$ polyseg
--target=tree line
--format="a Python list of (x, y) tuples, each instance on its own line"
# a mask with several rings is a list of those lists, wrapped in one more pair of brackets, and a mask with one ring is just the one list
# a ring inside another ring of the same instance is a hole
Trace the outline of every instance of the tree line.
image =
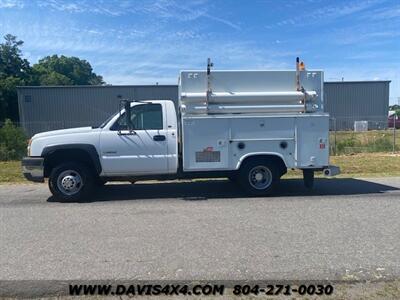
[(17, 93), (16, 86), (36, 86), (59, 85), (101, 85), (105, 84), (102, 76), (95, 74), (89, 62), (75, 57), (69, 57), (62, 55), (55, 55), (47, 56), (41, 59), (36, 63), (32, 65), (27, 59), (23, 58), (21, 48), (24, 42), (17, 39), (15, 35), (8, 34), (4, 36), (4, 40), (0, 45), (0, 122), (4, 122), (5, 119), (10, 119), (15, 122), (19, 122)]

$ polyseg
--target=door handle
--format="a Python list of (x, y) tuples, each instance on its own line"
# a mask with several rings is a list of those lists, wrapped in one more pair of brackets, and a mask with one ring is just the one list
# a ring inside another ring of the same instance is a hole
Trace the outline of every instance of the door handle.
[(133, 130), (119, 130), (118, 133), (118, 135), (136, 135), (136, 132)]
[(153, 140), (156, 141), (164, 141), (166, 140), (166, 136), (164, 135), (155, 135), (154, 137), (153, 135)]

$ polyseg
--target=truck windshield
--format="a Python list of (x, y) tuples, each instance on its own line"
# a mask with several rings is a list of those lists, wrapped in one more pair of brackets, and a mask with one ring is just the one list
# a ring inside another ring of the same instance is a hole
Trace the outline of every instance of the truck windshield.
[(116, 115), (120, 113), (118, 112), (115, 113), (109, 117), (98, 127), (103, 128), (104, 128), (110, 120), (116, 116)]

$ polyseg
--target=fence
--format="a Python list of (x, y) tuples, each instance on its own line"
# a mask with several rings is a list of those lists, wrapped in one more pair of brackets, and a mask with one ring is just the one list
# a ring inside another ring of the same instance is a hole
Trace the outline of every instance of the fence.
[[(395, 152), (400, 151), (400, 135), (399, 131), (400, 123), (393, 123), (389, 125), (388, 119), (382, 121), (382, 117), (375, 117), (364, 117), (350, 118), (346, 117), (342, 118), (330, 118), (330, 151), (331, 155), (336, 155), (357, 153), (380, 152)], [(355, 122), (361, 122), (360, 126), (355, 126)], [(356, 127), (360, 130), (362, 131), (356, 131)], [(343, 129), (346, 124), (346, 130)]]
[(355, 127), (355, 122), (366, 122), (368, 125), (368, 130), (383, 130), (388, 128), (388, 118), (384, 116), (353, 116), (349, 117), (330, 117), (330, 131), (354, 131)]

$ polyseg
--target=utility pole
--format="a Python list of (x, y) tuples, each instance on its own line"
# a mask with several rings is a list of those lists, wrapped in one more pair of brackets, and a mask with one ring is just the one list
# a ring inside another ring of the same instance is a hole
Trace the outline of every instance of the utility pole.
[(396, 151), (396, 122), (398, 118), (398, 117), (395, 113), (393, 116), (393, 155)]

